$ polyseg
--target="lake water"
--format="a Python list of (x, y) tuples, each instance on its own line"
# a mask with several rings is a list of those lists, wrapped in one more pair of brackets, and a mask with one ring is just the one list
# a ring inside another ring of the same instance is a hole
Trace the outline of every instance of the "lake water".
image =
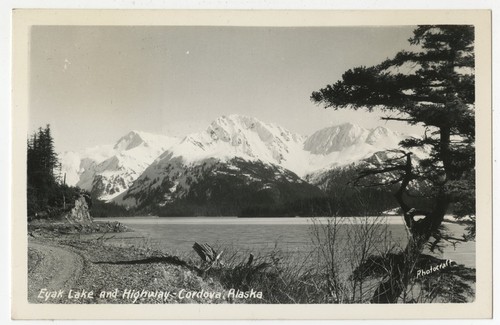
[[(216, 247), (225, 246), (244, 253), (253, 252), (256, 256), (277, 248), (287, 254), (307, 255), (316, 247), (312, 241), (314, 229), (319, 229), (321, 234), (322, 228), (314, 228), (314, 224), (326, 224), (330, 218), (247, 218), (225, 217), (190, 217), (168, 218), (146, 217), (118, 218), (96, 219), (98, 221), (117, 221), (132, 228), (134, 232), (108, 234), (109, 240), (119, 244), (151, 247), (176, 255), (195, 255), (192, 246), (194, 242), (207, 243)], [(406, 246), (407, 236), (402, 217), (355, 218), (354, 217), (338, 219), (339, 227), (338, 237), (345, 238), (347, 233), (357, 236), (370, 224), (376, 221), (377, 226), (376, 241), (380, 247), (392, 244)], [(439, 253), (431, 254), (437, 257), (452, 260), (470, 267), (475, 267), (475, 242), (457, 243), (455, 248), (451, 245), (445, 246), (443, 254)], [(464, 227), (458, 224), (446, 223), (449, 232), (459, 238), (464, 232)]]

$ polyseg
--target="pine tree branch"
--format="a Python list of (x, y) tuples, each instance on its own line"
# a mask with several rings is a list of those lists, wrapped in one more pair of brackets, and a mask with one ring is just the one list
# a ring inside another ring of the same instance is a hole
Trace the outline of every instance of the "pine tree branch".
[(385, 120), (398, 121), (410, 122), (410, 123), (414, 122), (418, 122), (417, 120), (413, 119), (402, 118), (386, 117), (382, 117), (381, 120)]

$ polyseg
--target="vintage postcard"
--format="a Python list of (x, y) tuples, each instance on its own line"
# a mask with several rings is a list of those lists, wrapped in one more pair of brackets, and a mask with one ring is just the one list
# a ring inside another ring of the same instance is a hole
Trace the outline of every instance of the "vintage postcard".
[(279, 319), (486, 318), (492, 317), (491, 44), (490, 11), (278, 11), (42, 10), (13, 10), (13, 141), (12, 317), (16, 319)]

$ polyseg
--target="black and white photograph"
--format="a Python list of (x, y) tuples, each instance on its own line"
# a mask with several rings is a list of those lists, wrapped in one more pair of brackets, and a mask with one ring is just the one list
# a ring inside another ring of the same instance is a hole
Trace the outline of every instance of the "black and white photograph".
[[(478, 26), (469, 22), (418, 23), (414, 23), (309, 25), (201, 24), (32, 24), (27, 37), (26, 124), (23, 140), (25, 191), (23, 226), (26, 262), (24, 299), (30, 307), (73, 305), (261, 305), (364, 305), (369, 306), (406, 305), (473, 306), (483, 292), (479, 291), (477, 243), (491, 218), (489, 207), (479, 211), (479, 190), (491, 200), (489, 184), (479, 189), (478, 160), (492, 160), (477, 153), (478, 144), (489, 146), (478, 117)], [(490, 114), (491, 106), (481, 106), (481, 114)]]

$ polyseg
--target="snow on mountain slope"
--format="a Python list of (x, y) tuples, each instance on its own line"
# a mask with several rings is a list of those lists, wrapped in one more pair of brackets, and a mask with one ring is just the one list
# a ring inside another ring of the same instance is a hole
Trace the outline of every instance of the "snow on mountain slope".
[(366, 129), (351, 123), (346, 123), (322, 129), (309, 136), (304, 144), (304, 150), (316, 155), (327, 155), (333, 152), (339, 152), (347, 148), (364, 144), (371, 145), (380, 149), (387, 148), (394, 148), (404, 137), (384, 127), (377, 127), (373, 129)]
[[(124, 199), (133, 195), (143, 197), (142, 193), (146, 193), (156, 189), (167, 181), (172, 181), (172, 187), (167, 191), (177, 191), (181, 189), (186, 193), (190, 189), (185, 176), (189, 170), (199, 171), (194, 166), (205, 164), (223, 164), (234, 158), (239, 158), (245, 161), (263, 163), (291, 170), (302, 168), (306, 153), (302, 150), (304, 138), (277, 125), (263, 122), (251, 117), (238, 115), (230, 115), (221, 117), (212, 122), (205, 131), (187, 136), (179, 143), (173, 146), (154, 161), (134, 183), (126, 195), (117, 197), (115, 202), (128, 205), (135, 205), (136, 202)], [(198, 175), (189, 175), (191, 179), (196, 179)]]
[(203, 132), (186, 136), (181, 143), (170, 148), (173, 157), (182, 157), (183, 161), (187, 164), (209, 158), (216, 158), (223, 161), (236, 157), (248, 160), (257, 160), (282, 166), (291, 170), (299, 168), (303, 162), (304, 154), (302, 148), (305, 137), (293, 133), (275, 124), (262, 122), (252, 117), (237, 115), (230, 115), (218, 118)]
[(78, 152), (67, 152), (63, 154), (61, 160), (66, 177), (67, 184), (79, 186), (81, 188), (90, 191), (101, 199), (105, 200), (109, 200), (126, 190), (139, 175), (163, 152), (180, 140), (177, 138), (151, 134), (144, 132), (132, 131), (118, 140), (114, 146), (104, 146)]
[(345, 123), (347, 124), (337, 125), (322, 129), (311, 135), (304, 143), (304, 150), (308, 151), (313, 154), (320, 155), (327, 155), (332, 152), (336, 151), (340, 151), (345, 148), (358, 144), (364, 143), (368, 135), (369, 131), (351, 123)]
[[(400, 150), (383, 150), (370, 154), (364, 158), (352, 162), (352, 163), (327, 169), (318, 170), (305, 176), (307, 182), (316, 186), (328, 193), (340, 185), (345, 186), (347, 182), (346, 175), (348, 175), (347, 179), (351, 180), (358, 175), (361, 170), (379, 170), (387, 166), (388, 160), (393, 165), (402, 165), (406, 163), (406, 157)], [(370, 175), (359, 180), (359, 185), (380, 184), (388, 184), (392, 181), (400, 178), (402, 172), (398, 170), (378, 174)], [(428, 151), (420, 149), (416, 149), (412, 151), (412, 161), (415, 166), (419, 164), (420, 159), (428, 158)], [(413, 189), (417, 189), (425, 184), (425, 181), (412, 180), (409, 184), (409, 188)]]
[[(219, 117), (203, 132), (186, 136), (180, 143), (174, 145), (155, 160), (136, 180), (128, 191), (116, 197), (115, 203), (133, 206), (146, 198), (147, 194), (166, 186), (163, 190), (165, 203), (169, 200), (170, 193), (177, 192), (181, 196), (189, 192), (191, 184), (196, 183), (201, 175), (200, 169), (193, 167), (202, 165), (225, 164), (236, 158), (249, 162), (262, 163), (282, 168), (301, 177), (351, 163), (368, 157), (378, 151), (395, 148), (404, 137), (383, 127), (372, 129), (365, 129), (350, 123), (319, 130), (308, 138), (293, 133), (275, 124), (261, 122), (255, 118), (237, 115)], [(224, 168), (238, 168), (230, 165)]]
[(407, 136), (402, 135), (380, 126), (373, 129), (366, 129), (351, 123), (347, 123), (322, 129), (311, 135), (304, 143), (304, 150), (309, 153), (307, 165), (306, 173), (299, 173), (302, 175), (318, 172), (352, 163), (367, 158), (376, 152), (399, 147), (397, 144)]
[(58, 155), (62, 166), (62, 174), (66, 176), (66, 185), (75, 186), (80, 180), (81, 174), (90, 169), (95, 168), (98, 162), (100, 162), (112, 156), (113, 152), (113, 145), (103, 145), (89, 148), (75, 152), (76, 151), (67, 151)]

